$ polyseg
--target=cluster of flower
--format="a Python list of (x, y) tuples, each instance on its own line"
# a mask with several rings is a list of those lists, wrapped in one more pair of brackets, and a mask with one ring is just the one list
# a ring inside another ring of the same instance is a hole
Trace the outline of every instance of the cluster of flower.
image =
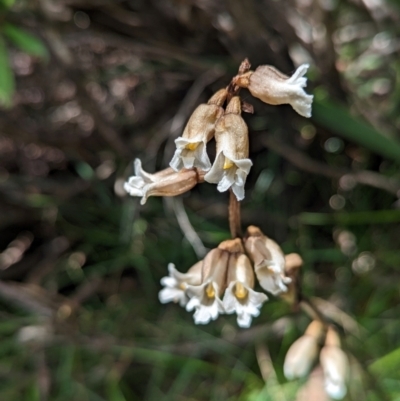
[[(340, 344), (340, 339), (337, 333), (333, 327), (329, 326), (325, 333), (325, 327), (320, 321), (313, 321), (306, 330), (304, 335), (302, 336), (292, 344), (287, 353), (284, 364), (284, 375), (289, 379), (301, 378), (308, 375), (319, 353), (320, 364), (323, 370), (325, 390), (329, 397), (336, 399), (342, 399), (347, 393), (346, 382), (349, 364), (348, 359)], [(325, 339), (322, 349), (320, 351), (320, 342)]]
[[(209, 100), (208, 103), (198, 106), (191, 116), (182, 135), (175, 140), (176, 150), (168, 168), (155, 174), (147, 174), (141, 167), (140, 159), (135, 160), (135, 173), (124, 185), (125, 190), (132, 196), (142, 197), (141, 203), (144, 204), (149, 196), (174, 196), (184, 193), (192, 188), (198, 183), (205, 181), (218, 184), (217, 188), (221, 193), (231, 188), (238, 201), (244, 199), (244, 185), (252, 164), (249, 158), (248, 127), (241, 116), (242, 110), (240, 96), (232, 96), (228, 88), (217, 91)], [(251, 94), (266, 103), (274, 105), (283, 104), (290, 104), (301, 116), (311, 117), (311, 107), (313, 96), (306, 93), (303, 89), (306, 85), (305, 75), (309, 65), (301, 65), (290, 78), (270, 66), (260, 66), (254, 71), (248, 71), (235, 77), (231, 82), (238, 88), (247, 88)], [(206, 145), (214, 136), (217, 150), (215, 161), (212, 165), (206, 151)], [(224, 103), (228, 102), (227, 107), (223, 109)]]
[[(216, 248), (210, 251), (203, 260), (198, 262), (185, 273), (179, 273), (171, 263), (168, 267), (170, 275), (160, 281), (165, 288), (160, 291), (159, 298), (162, 303), (173, 302), (178, 302), (189, 311), (195, 310), (194, 319), (196, 324), (206, 324), (215, 319), (222, 313), (236, 313), (238, 326), (245, 328), (250, 327), (252, 318), (259, 315), (261, 306), (269, 298), (263, 293), (254, 291), (255, 275), (261, 287), (273, 295), (277, 295), (288, 290), (287, 286), (293, 280), (285, 274), (286, 261), (297, 254), (284, 255), (278, 244), (266, 236), (256, 226), (249, 226), (243, 241), (244, 247), (240, 238), (224, 241)], [(298, 256), (299, 264), (303, 263)]]

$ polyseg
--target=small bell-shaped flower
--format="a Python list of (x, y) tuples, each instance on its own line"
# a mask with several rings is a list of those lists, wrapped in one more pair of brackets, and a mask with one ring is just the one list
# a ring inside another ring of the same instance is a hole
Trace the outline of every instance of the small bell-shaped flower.
[(340, 345), (340, 340), (336, 330), (329, 326), (324, 346), (321, 350), (320, 357), (320, 362), (324, 372), (325, 380), (325, 390), (330, 397), (338, 400), (343, 398), (347, 394), (346, 381), (349, 369), (349, 362), (347, 357)]
[(204, 179), (204, 172), (196, 169), (183, 170), (179, 172), (175, 172), (172, 168), (168, 168), (154, 174), (149, 174), (143, 170), (140, 159), (135, 159), (134, 166), (135, 175), (130, 177), (124, 185), (125, 191), (132, 196), (142, 197), (140, 204), (145, 204), (149, 196), (176, 196), (185, 193), (194, 187), (198, 182), (202, 182)]
[(277, 243), (264, 235), (258, 227), (252, 226), (247, 227), (247, 237), (245, 240), (245, 247), (250, 257), (254, 263), (254, 267), (257, 278), (262, 288), (274, 295), (287, 291), (287, 286), (291, 281), (291, 279), (285, 275), (285, 257), (283, 252)]
[(287, 352), (284, 363), (284, 373), (286, 378), (290, 380), (305, 377), (310, 371), (318, 355), (320, 338), (324, 331), (324, 328), (322, 323), (318, 321), (313, 321), (307, 328), (304, 335), (302, 336), (293, 343)]
[(307, 80), (304, 76), (308, 69), (309, 64), (303, 64), (297, 68), (293, 75), (289, 77), (282, 73), (272, 66), (266, 65), (260, 66), (254, 71), (248, 72), (235, 78), (235, 83), (239, 86), (247, 88), (254, 97), (258, 98), (264, 102), (271, 105), (290, 104), (297, 113), (305, 117), (311, 117), (311, 108), (313, 96), (306, 93), (303, 89), (306, 85)]
[(222, 107), (227, 95), (226, 89), (221, 89), (211, 97), (207, 104), (202, 104), (197, 107), (191, 116), (186, 126), (182, 135), (175, 140), (176, 150), (172, 159), (170, 165), (175, 171), (179, 171), (183, 168), (189, 169), (195, 167), (202, 169), (204, 171), (208, 171), (212, 167), (206, 151), (206, 144), (214, 135), (216, 121), (225, 113)]
[(213, 165), (204, 178), (207, 182), (214, 183), (218, 183), (217, 189), (221, 192), (227, 191), (230, 187), (239, 201), (244, 198), (244, 187), (246, 179), (252, 165), (251, 161), (249, 158), (248, 127), (241, 116), (241, 107), (240, 98), (236, 96), (232, 98), (227, 107), (224, 115), (218, 121), (215, 127), (215, 136), (217, 152), (216, 158)]
[(180, 306), (185, 306), (189, 299), (186, 293), (187, 285), (199, 285), (201, 282), (201, 274), (202, 260), (191, 267), (186, 273), (182, 273), (176, 270), (175, 265), (171, 263), (168, 266), (169, 276), (163, 277), (161, 280), (161, 284), (165, 287), (159, 293), (159, 299), (161, 303), (175, 302), (180, 304)]
[(253, 290), (254, 284), (254, 274), (250, 260), (245, 254), (240, 239), (234, 239), (229, 245), (231, 254), (229, 259), (229, 263), (227, 279), (228, 286), (223, 299), (224, 308), (226, 313), (237, 313), (237, 322), (240, 327), (245, 328), (250, 327), (253, 317), (257, 317), (260, 313), (260, 309), (262, 305), (269, 298), (263, 293), (257, 292)]
[(186, 306), (187, 311), (195, 310), (194, 317), (195, 324), (207, 324), (212, 320), (216, 320), (220, 313), (224, 313), (224, 309), (221, 297), (226, 287), (226, 276), (230, 253), (220, 248), (221, 244), (219, 247), (210, 251), (205, 257), (202, 264), (202, 280), (200, 285), (188, 285), (186, 292), (190, 299)]

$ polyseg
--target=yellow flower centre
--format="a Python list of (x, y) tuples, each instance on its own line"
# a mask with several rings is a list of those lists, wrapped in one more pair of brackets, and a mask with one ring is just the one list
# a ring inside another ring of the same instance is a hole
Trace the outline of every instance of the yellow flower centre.
[(187, 284), (185, 282), (181, 282), (179, 285), (179, 289), (180, 289), (184, 291), (185, 291), (187, 287)]
[(224, 164), (223, 169), (226, 170), (232, 167), (234, 164), (229, 158), (225, 157), (225, 161)]
[(248, 291), (243, 285), (241, 282), (237, 282), (235, 290), (235, 296), (239, 299), (243, 299), (247, 296), (248, 292)]
[(206, 294), (208, 297), (209, 298), (214, 298), (215, 296), (215, 292), (214, 287), (211, 282), (206, 288)]
[(191, 151), (193, 151), (198, 147), (199, 143), (189, 143), (184, 147), (187, 149)]

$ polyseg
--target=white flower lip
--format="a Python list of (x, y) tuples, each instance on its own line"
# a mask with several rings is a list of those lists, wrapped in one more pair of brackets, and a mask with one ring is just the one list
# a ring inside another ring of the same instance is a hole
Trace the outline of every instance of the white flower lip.
[(239, 281), (232, 281), (229, 285), (225, 292), (223, 300), (223, 304), (226, 314), (237, 313), (237, 322), (240, 328), (249, 328), (252, 321), (252, 317), (257, 317), (260, 313), (260, 309), (262, 305), (269, 298), (264, 294), (255, 291), (245, 284), (240, 282), (247, 295), (241, 299), (235, 296), (235, 288)]
[[(170, 165), (175, 171), (179, 171), (183, 168), (189, 169), (195, 167), (202, 169), (204, 171), (208, 171), (211, 167), (211, 163), (207, 154), (206, 149), (206, 141), (199, 141), (195, 139), (193, 140), (181, 137), (178, 137), (175, 141), (176, 146), (176, 150), (172, 159)], [(191, 151), (190, 146), (195, 144), (195, 149)]]
[(165, 287), (159, 293), (159, 299), (161, 303), (165, 303), (172, 302), (178, 303), (179, 301), (180, 306), (185, 306), (188, 301), (188, 297), (185, 291), (189, 283), (190, 284), (199, 284), (201, 280), (201, 262), (197, 262), (187, 273), (181, 273), (177, 271), (174, 264), (170, 263), (168, 266), (169, 276), (163, 277), (161, 280), (161, 284)]
[(282, 269), (282, 266), (275, 261), (271, 260), (265, 260), (259, 264), (255, 267), (255, 271), (256, 275), (261, 287), (272, 294), (277, 295), (283, 292), (287, 292), (288, 287), (285, 285), (291, 283), (291, 278), (285, 276)]
[[(224, 313), (224, 308), (221, 300), (218, 295), (219, 288), (217, 284), (211, 280), (209, 280), (198, 286), (189, 285), (186, 290), (190, 299), (186, 306), (186, 310), (189, 312), (195, 310), (193, 317), (196, 324), (208, 324), (212, 320), (216, 320), (220, 314)], [(210, 285), (215, 295), (211, 298), (207, 295), (207, 289)]]
[(324, 372), (325, 380), (325, 389), (327, 393), (331, 398), (339, 400), (345, 396), (347, 392), (346, 383), (346, 379), (348, 372), (348, 358), (341, 348), (334, 346), (326, 346), (322, 348), (320, 355), (320, 361)]
[(313, 99), (313, 95), (307, 94), (303, 89), (306, 85), (307, 80), (304, 76), (310, 66), (307, 63), (299, 66), (291, 77), (286, 76), (271, 66), (259, 66), (256, 70), (250, 77), (250, 82), (248, 88), (252, 95), (269, 104), (275, 105), (282, 104), (290, 104), (297, 113), (305, 117), (311, 117), (311, 107)]
[(215, 161), (209, 172), (205, 175), (204, 179), (208, 182), (213, 183), (218, 183), (217, 189), (221, 192), (226, 192), (230, 187), (239, 201), (243, 200), (245, 196), (244, 185), (252, 165), (252, 161), (247, 158), (239, 160), (234, 159), (230, 159), (233, 165), (225, 170), (224, 168), (224, 164), (226, 156), (223, 150), (217, 156)]

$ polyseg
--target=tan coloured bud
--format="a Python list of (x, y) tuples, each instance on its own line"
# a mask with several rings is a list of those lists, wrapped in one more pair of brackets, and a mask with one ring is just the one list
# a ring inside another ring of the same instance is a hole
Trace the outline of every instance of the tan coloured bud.
[(179, 172), (175, 172), (171, 167), (154, 174), (147, 173), (142, 169), (140, 160), (136, 159), (134, 164), (135, 166), (135, 175), (129, 178), (127, 182), (124, 185), (124, 190), (132, 196), (142, 197), (141, 204), (145, 204), (149, 196), (176, 196), (184, 193), (190, 190), (198, 183), (203, 181), (204, 173), (196, 169), (183, 170)]
[(299, 284), (300, 286), (300, 280), (299, 278), (300, 274), (300, 270), (303, 264), (303, 260), (300, 255), (296, 253), (293, 253), (285, 255), (285, 272), (286, 276), (290, 278), (291, 282), (287, 284), (288, 290), (279, 294), (282, 299), (288, 303), (292, 305), (297, 305), (299, 301), (300, 291)]
[(294, 342), (289, 349), (286, 355), (284, 363), (284, 373), (286, 378), (290, 380), (297, 378), (305, 377), (309, 372), (317, 357), (319, 349), (319, 341), (324, 329), (323, 324), (317, 321), (313, 321), (308, 327), (304, 335)]
[(282, 250), (276, 242), (264, 235), (258, 227), (254, 226), (249, 226), (247, 229), (247, 236), (245, 240), (245, 248), (254, 263), (254, 267), (257, 278), (262, 288), (267, 291), (275, 295), (282, 293), (287, 291), (287, 285), (291, 282), (290, 278), (285, 276), (285, 257)]
[(347, 392), (346, 381), (349, 369), (349, 361), (345, 353), (340, 346), (340, 339), (336, 331), (333, 327), (329, 327), (327, 333), (324, 347), (321, 349), (320, 358), (320, 362), (324, 372), (325, 380), (325, 390), (330, 397), (338, 400), (343, 398)]
[(209, 172), (205, 176), (205, 181), (212, 183), (218, 183), (217, 189), (222, 193), (231, 187), (238, 200), (244, 199), (244, 185), (252, 164), (249, 158), (248, 128), (241, 115), (241, 107), (240, 98), (236, 96), (232, 98), (227, 107), (224, 115), (218, 121), (215, 127), (215, 137), (217, 148), (217, 155), (213, 165)]
[(303, 89), (306, 85), (307, 78), (303, 77), (309, 66), (303, 63), (290, 78), (272, 66), (264, 65), (257, 68), (255, 72), (250, 71), (242, 75), (235, 77), (234, 82), (239, 86), (247, 88), (254, 97), (258, 98), (264, 102), (271, 105), (290, 104), (296, 112), (305, 117), (311, 117), (311, 105), (313, 100), (313, 96), (306, 93)]
[(169, 165), (177, 172), (184, 168), (189, 169), (195, 167), (207, 171), (211, 168), (211, 164), (206, 151), (206, 144), (214, 135), (216, 122), (224, 113), (222, 106), (226, 99), (227, 93), (227, 89), (221, 89), (210, 98), (207, 104), (202, 104), (197, 107), (190, 117), (182, 135), (175, 140), (176, 146), (176, 151)]

